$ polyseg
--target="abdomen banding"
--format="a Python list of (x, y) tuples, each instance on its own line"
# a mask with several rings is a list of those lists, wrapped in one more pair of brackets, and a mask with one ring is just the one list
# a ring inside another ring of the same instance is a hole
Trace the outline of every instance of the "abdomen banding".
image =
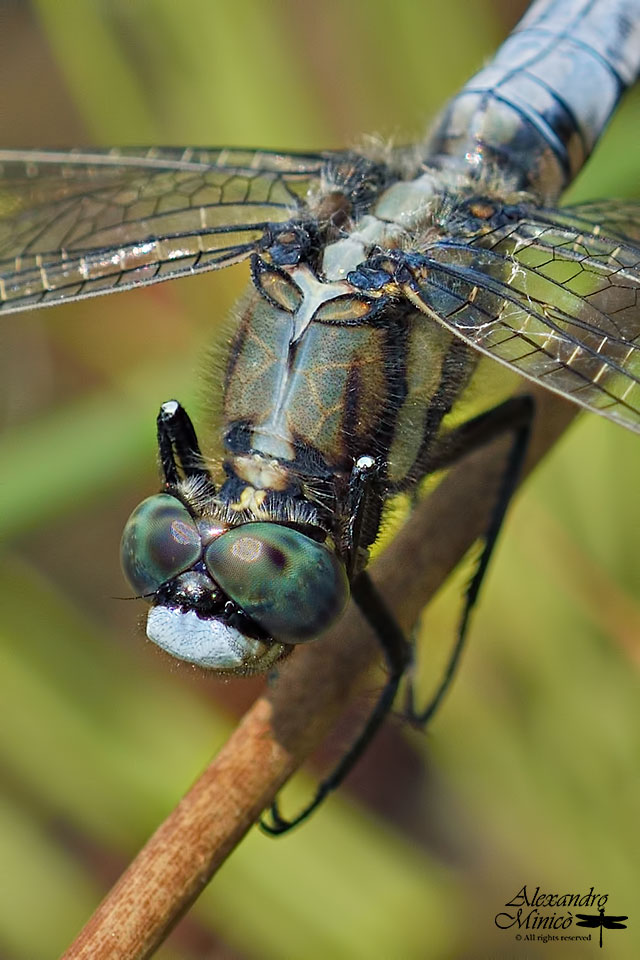
[(537, 0), (499, 50), (491, 64), (475, 75), (448, 105), (427, 145), (431, 155), (455, 156), (486, 173), (496, 165), (513, 176), (515, 188), (531, 190), (547, 201), (555, 200), (584, 164), (608, 121), (622, 93), (637, 78), (640, 67), (640, 0)]

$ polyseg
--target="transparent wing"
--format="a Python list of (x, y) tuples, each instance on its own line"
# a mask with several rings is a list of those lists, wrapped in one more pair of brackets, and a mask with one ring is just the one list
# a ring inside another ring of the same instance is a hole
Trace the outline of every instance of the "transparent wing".
[[(490, 200), (468, 205), (464, 216), (453, 214), (452, 223), (445, 225), (449, 237), (432, 242), (421, 256), (407, 256), (411, 278), (404, 291), (418, 306), (475, 347), (547, 387), (640, 433), (640, 246), (623, 239), (618, 227), (634, 225), (636, 237), (640, 220), (640, 204), (585, 205), (556, 211), (508, 207), (497, 209)], [(596, 211), (603, 215), (601, 230), (587, 226)], [(469, 208), (479, 211), (483, 217), (469, 217)]]
[(284, 222), (301, 214), (309, 193), (326, 173), (347, 180), (354, 161), (346, 153), (289, 154), (227, 149), (218, 150), (172, 148), (146, 150), (114, 150), (106, 152), (0, 151), (0, 312), (9, 312), (150, 283), (193, 272), (221, 267), (247, 257), (254, 249), (268, 224)]
[(640, 204), (636, 201), (595, 200), (578, 205), (562, 208), (554, 212), (554, 221), (559, 224), (566, 223), (568, 227), (598, 236), (630, 242), (636, 245), (640, 245)]

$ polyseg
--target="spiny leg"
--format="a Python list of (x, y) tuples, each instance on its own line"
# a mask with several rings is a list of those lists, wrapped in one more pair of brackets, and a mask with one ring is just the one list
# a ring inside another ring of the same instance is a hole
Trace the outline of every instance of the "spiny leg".
[(476, 601), (508, 507), (517, 485), (528, 447), (535, 407), (533, 398), (523, 395), (515, 397), (463, 424), (447, 437), (441, 449), (435, 448), (429, 458), (428, 473), (443, 468), (502, 434), (512, 432), (513, 439), (487, 529), (483, 537), (484, 545), (476, 568), (465, 593), (463, 610), (458, 626), (456, 640), (438, 688), (426, 707), (419, 711), (415, 709), (413, 686), (408, 687), (406, 713), (411, 722), (421, 726), (425, 726), (437, 710), (453, 680), (464, 646), (471, 613)]
[(349, 577), (352, 581), (352, 596), (375, 633), (382, 647), (388, 670), (388, 679), (368, 720), (357, 739), (332, 772), (320, 785), (312, 802), (291, 821), (281, 816), (277, 799), (270, 809), (271, 822), (261, 821), (262, 830), (272, 835), (281, 834), (308, 817), (329, 793), (338, 787), (353, 767), (373, 737), (392, 706), (400, 680), (409, 662), (410, 648), (401, 630), (366, 573), (358, 571), (366, 557), (366, 548), (374, 538), (378, 527), (382, 500), (379, 480), (381, 463), (371, 456), (362, 456), (354, 464), (350, 479), (346, 510), (348, 519), (341, 548), (346, 560)]
[(463, 423), (429, 447), (427, 455), (424, 461), (423, 474), (425, 476), (453, 465), (463, 457), (486, 445), (505, 433), (516, 433), (522, 426), (529, 434), (535, 411), (535, 402), (532, 396), (525, 394), (519, 394), (508, 399), (496, 406)]
[(179, 402), (172, 400), (162, 404), (157, 419), (157, 433), (159, 456), (163, 477), (167, 486), (176, 487), (180, 481), (182, 473), (186, 479), (204, 479), (211, 486), (210, 476), (204, 464), (194, 427), (188, 415)]
[(269, 812), (270, 822), (264, 819), (260, 821), (261, 828), (270, 835), (280, 835), (305, 820), (322, 802), (329, 793), (339, 787), (369, 744), (393, 705), (399, 683), (410, 661), (410, 648), (403, 633), (366, 572), (362, 572), (352, 584), (352, 596), (379, 640), (382, 647), (388, 671), (388, 679), (363, 729), (355, 741), (328, 777), (321, 782), (312, 801), (295, 818), (287, 819), (280, 814), (278, 800), (274, 801)]
[[(527, 396), (517, 396), (464, 424), (446, 437), (446, 441), (430, 449), (425, 472), (431, 472), (451, 465), (462, 457), (506, 432), (514, 432), (514, 440), (485, 539), (485, 545), (476, 571), (468, 589), (456, 644), (443, 680), (435, 696), (424, 712), (416, 713), (411, 702), (409, 709), (410, 717), (414, 722), (425, 722), (435, 712), (453, 677), (463, 646), (470, 613), (475, 602), (508, 505), (516, 485), (527, 447), (534, 410), (533, 399)], [(303, 821), (320, 805), (326, 796), (341, 784), (369, 744), (392, 707), (400, 681), (411, 661), (411, 646), (367, 574), (363, 571), (352, 583), (352, 596), (377, 636), (383, 650), (388, 669), (388, 679), (368, 720), (360, 735), (329, 776), (320, 784), (312, 801), (293, 820), (281, 816), (277, 799), (270, 809), (271, 823), (263, 819), (260, 824), (263, 830), (270, 835), (282, 834)], [(352, 518), (349, 533), (356, 539), (363, 534), (368, 514), (375, 515), (376, 476), (379, 466), (372, 458), (363, 458), (355, 465), (352, 477), (349, 502)], [(348, 554), (356, 564), (358, 543), (352, 543)]]
[(379, 527), (383, 503), (380, 487), (381, 463), (373, 457), (364, 455), (358, 458), (353, 467), (350, 478), (346, 509), (348, 519), (345, 533), (341, 545), (342, 553), (346, 557), (347, 573), (351, 581), (364, 566), (368, 557), (367, 549), (375, 538)]

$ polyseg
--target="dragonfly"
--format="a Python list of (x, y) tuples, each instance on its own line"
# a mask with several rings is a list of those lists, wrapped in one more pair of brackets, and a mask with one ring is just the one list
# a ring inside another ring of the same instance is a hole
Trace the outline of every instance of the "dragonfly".
[(600, 908), (598, 914), (586, 914), (576, 913), (576, 926), (595, 928), (599, 928), (599, 945), (601, 949), (603, 945), (603, 928), (611, 930), (616, 929), (626, 929), (626, 924), (621, 922), (628, 919), (627, 915), (615, 916), (609, 916), (605, 914), (604, 908)]
[(124, 527), (121, 551), (123, 571), (135, 594), (148, 602), (147, 637), (167, 653), (220, 675), (245, 675), (269, 670), (335, 625), (352, 597), (377, 634), (389, 676), (360, 736), (301, 813), (286, 820), (275, 803), (263, 829), (278, 835), (305, 819), (344, 778), (388, 713), (412, 658), (411, 646), (375, 590), (366, 568), (386, 506), (396, 495), (416, 492), (423, 480), (500, 435), (510, 438), (509, 453), (448, 666), (431, 702), (410, 716), (425, 724), (442, 700), (459, 662), (467, 627), (525, 456), (535, 405), (529, 394), (517, 394), (460, 424), (455, 419), (484, 356), (538, 384), (638, 433), (640, 429), (640, 203), (598, 200), (560, 209), (558, 199), (586, 161), (625, 89), (635, 81), (640, 67), (640, 0), (536, 0), (494, 57), (447, 105), (425, 141), (409, 147), (300, 153), (226, 148), (170, 148), (93, 150), (0, 150), (0, 313), (10, 313), (137, 287), (249, 261), (252, 281), (239, 309), (222, 389), (223, 460), (218, 478), (203, 452), (185, 408), (175, 399), (164, 402), (156, 419), (162, 490), (139, 503)]

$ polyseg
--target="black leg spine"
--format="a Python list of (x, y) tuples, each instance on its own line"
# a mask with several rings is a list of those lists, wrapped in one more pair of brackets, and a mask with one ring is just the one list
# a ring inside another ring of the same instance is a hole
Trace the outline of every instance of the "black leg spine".
[(377, 635), (382, 646), (388, 670), (387, 681), (364, 727), (355, 741), (328, 777), (321, 782), (312, 801), (293, 819), (285, 819), (280, 813), (278, 802), (274, 801), (269, 812), (272, 821), (260, 820), (260, 826), (268, 835), (280, 835), (307, 819), (322, 802), (328, 794), (338, 788), (352, 769), (377, 732), (392, 707), (400, 681), (410, 661), (410, 647), (401, 629), (366, 572), (363, 572), (352, 584), (352, 596), (371, 627)]
[[(448, 457), (454, 454), (457, 460), (460, 451), (466, 453), (507, 431), (512, 431), (514, 436), (495, 503), (484, 538), (484, 545), (476, 568), (465, 593), (463, 610), (458, 626), (456, 641), (438, 688), (426, 707), (419, 711), (415, 709), (413, 686), (409, 684), (407, 695), (406, 713), (409, 720), (416, 725), (425, 726), (437, 711), (453, 680), (464, 646), (471, 613), (475, 604), (503, 523), (506, 512), (517, 485), (528, 447), (535, 408), (533, 398), (523, 395), (514, 398), (461, 426), (444, 452)], [(439, 464), (432, 469), (441, 468)], [(442, 466), (449, 465), (443, 461)]]

